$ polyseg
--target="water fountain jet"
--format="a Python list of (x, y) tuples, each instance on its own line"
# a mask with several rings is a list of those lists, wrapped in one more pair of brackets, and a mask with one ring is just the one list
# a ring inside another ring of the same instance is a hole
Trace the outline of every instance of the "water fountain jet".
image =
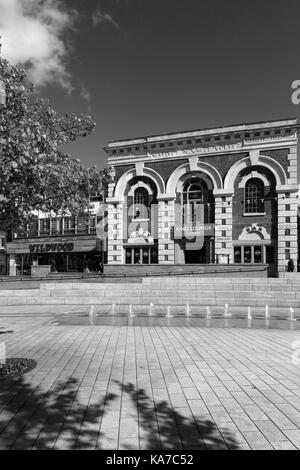
[(252, 319), (251, 308), (249, 305), (248, 310), (248, 320), (251, 321)]
[(129, 306), (129, 315), (130, 317), (134, 317), (135, 316), (133, 310), (133, 306), (131, 303)]
[(172, 317), (171, 312), (170, 305), (168, 305), (167, 308), (167, 313), (166, 317), (169, 318), (171, 318)]
[(294, 314), (294, 310), (291, 306), (290, 309), (290, 321), (296, 321), (295, 318)]
[(149, 305), (149, 316), (152, 316), (153, 314), (153, 309), (154, 305), (155, 304), (151, 303)]
[(92, 305), (89, 312), (89, 319), (90, 325), (94, 326), (94, 305)]
[(229, 312), (229, 308), (228, 304), (225, 304), (224, 313), (225, 318), (227, 318), (231, 316), (231, 314)]

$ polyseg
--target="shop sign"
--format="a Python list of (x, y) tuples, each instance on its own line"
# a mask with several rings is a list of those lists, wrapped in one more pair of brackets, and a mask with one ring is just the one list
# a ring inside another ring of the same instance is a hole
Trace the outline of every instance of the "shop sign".
[(185, 237), (206, 236), (214, 236), (215, 224), (213, 224), (195, 223), (194, 225), (190, 224), (179, 225), (175, 225), (174, 230), (175, 234), (175, 236), (176, 234), (178, 239), (178, 233), (184, 233)]
[(31, 253), (38, 253), (59, 252), (68, 252), (73, 251), (74, 247), (74, 243), (70, 242), (65, 242), (67, 243), (55, 243), (35, 244), (31, 244), (29, 245), (29, 249)]

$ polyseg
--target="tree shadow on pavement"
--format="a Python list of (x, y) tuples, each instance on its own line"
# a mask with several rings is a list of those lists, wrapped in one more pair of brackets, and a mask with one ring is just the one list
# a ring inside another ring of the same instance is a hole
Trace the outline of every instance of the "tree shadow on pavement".
[(138, 417), (138, 432), (139, 446), (126, 442), (122, 448), (129, 449), (187, 449), (239, 449), (238, 445), (233, 436), (225, 426), (221, 433), (216, 424), (208, 415), (194, 417), (187, 409), (173, 408), (167, 400), (153, 400), (143, 388), (138, 389), (131, 383), (123, 384), (117, 381), (115, 393), (108, 394), (104, 391), (95, 392), (94, 398), (91, 402), (92, 387), (81, 395), (80, 383), (74, 378), (56, 383), (46, 391), (40, 387), (30, 384), (30, 377), (23, 376), (17, 377), (10, 376), (0, 380), (0, 449), (98, 449), (105, 448), (108, 442), (117, 449), (117, 440), (110, 442), (109, 430), (101, 430), (101, 423), (105, 413), (109, 419), (110, 410), (114, 409), (122, 392), (122, 408), (133, 410)]
[(88, 448), (92, 449), (99, 448), (99, 430), (105, 407), (115, 398), (114, 394), (103, 395), (95, 404), (86, 404), (89, 400), (80, 400), (78, 393), (79, 382), (73, 378), (60, 382), (48, 391), (44, 391), (39, 387), (34, 387), (23, 377), (11, 377), (0, 380), (0, 449), (41, 449), (46, 450), (55, 448), (62, 449), (70, 449), (74, 448), (83, 449)]
[(140, 444), (142, 449), (183, 449), (198, 450), (210, 449), (215, 450), (238, 449), (239, 447), (234, 437), (226, 427), (222, 428), (222, 435), (215, 422), (208, 418), (207, 415), (195, 417), (185, 409), (186, 416), (180, 413), (180, 408), (173, 408), (167, 400), (155, 401), (149, 397), (144, 389), (136, 389), (132, 383), (122, 384), (118, 382), (121, 389), (131, 397), (132, 402), (138, 409), (138, 415), (140, 431)]

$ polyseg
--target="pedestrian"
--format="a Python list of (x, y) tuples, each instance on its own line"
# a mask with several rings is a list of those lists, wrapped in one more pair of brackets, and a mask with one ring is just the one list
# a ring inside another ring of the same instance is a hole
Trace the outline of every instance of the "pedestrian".
[(288, 272), (294, 272), (295, 264), (294, 265), (294, 261), (291, 257), (288, 262)]
[(57, 273), (56, 265), (56, 261), (53, 259), (51, 262), (51, 272), (56, 273)]
[(84, 264), (84, 272), (86, 273), (90, 273), (90, 269), (89, 268), (88, 263), (85, 259)]
[(99, 273), (103, 273), (103, 267), (104, 269), (103, 263), (104, 262), (100, 261), (99, 266)]

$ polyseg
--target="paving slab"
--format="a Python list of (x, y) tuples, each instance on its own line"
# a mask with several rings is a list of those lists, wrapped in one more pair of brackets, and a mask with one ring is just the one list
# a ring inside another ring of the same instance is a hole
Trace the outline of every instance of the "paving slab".
[(211, 327), (199, 320), (190, 326), (178, 321), (168, 322), (153, 318), (133, 323), (108, 321), (102, 325), (94, 326), (86, 324), (60, 324), (56, 321), (59, 313), (52, 310), (45, 317), (37, 312), (33, 315), (0, 316), (0, 341), (6, 341), (7, 357), (26, 357), (36, 360), (37, 366), (25, 376), (0, 379), (0, 449), (218, 449), (300, 449), (300, 366), (295, 359), (295, 343), (300, 340), (300, 329), (224, 328), (221, 323)]

